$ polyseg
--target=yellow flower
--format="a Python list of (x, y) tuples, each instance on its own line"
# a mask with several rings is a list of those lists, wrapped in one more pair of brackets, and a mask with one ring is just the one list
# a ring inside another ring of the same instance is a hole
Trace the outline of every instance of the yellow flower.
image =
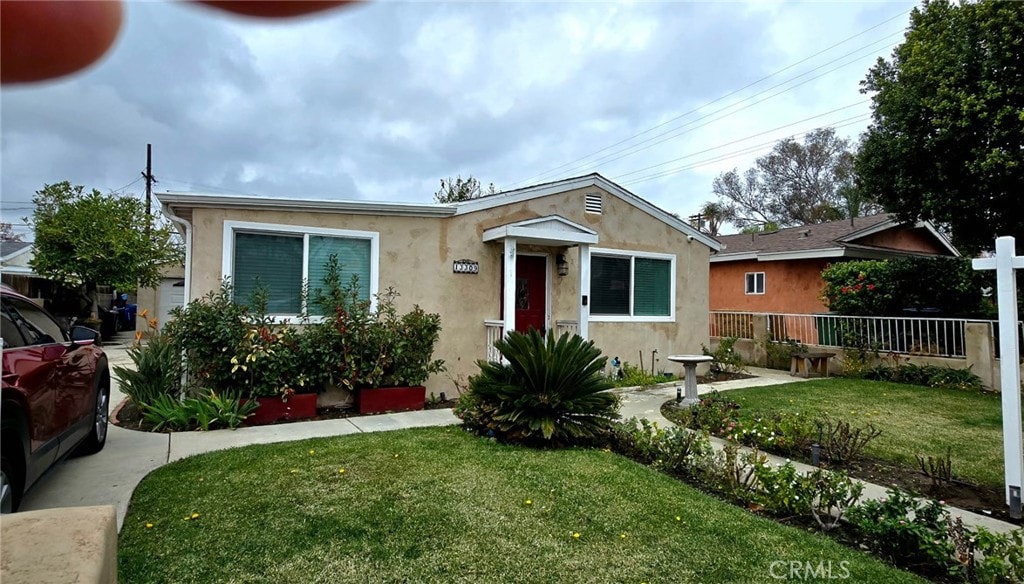
[(625, 539), (627, 538), (627, 534), (623, 533), (624, 534), (620, 534), (620, 539)]
[(154, 526), (154, 524), (150, 523), (146, 523), (145, 526), (147, 529), (155, 527)]
[(337, 471), (341, 474), (343, 474), (347, 471), (346, 470), (345, 468), (341, 468)]
[(394, 454), (394, 458), (397, 458), (395, 459), (399, 458), (399, 454)]
[(309, 453), (310, 455), (314, 455), (315, 454), (315, 450), (310, 450)]
[(681, 522), (681, 516), (676, 516), (675, 519), (677, 522)]
[(191, 516), (191, 519), (196, 519), (200, 517), (200, 515), (201, 514), (193, 512)]
[(581, 536), (582, 535), (578, 532), (574, 532), (571, 536), (575, 539), (579, 539)]
[(524, 505), (532, 505), (532, 500), (530, 499), (526, 499), (524, 503), (526, 504)]
[(291, 469), (290, 472), (292, 474), (297, 474), (299, 472), (298, 469)]

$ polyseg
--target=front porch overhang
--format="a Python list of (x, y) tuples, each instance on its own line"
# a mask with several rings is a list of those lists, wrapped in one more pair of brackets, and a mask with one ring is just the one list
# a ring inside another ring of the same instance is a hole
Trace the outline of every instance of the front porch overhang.
[(508, 239), (513, 239), (523, 244), (558, 246), (591, 245), (597, 244), (599, 239), (597, 232), (568, 220), (557, 215), (548, 216), (505, 224), (488, 229), (484, 231), (482, 241), (487, 242), (500, 241)]
[(516, 329), (515, 297), (516, 287), (516, 261), (519, 244), (565, 247), (577, 246), (579, 250), (578, 275), (579, 280), (578, 327), (576, 333), (584, 339), (588, 338), (590, 279), (590, 246), (598, 243), (599, 238), (597, 232), (557, 215), (550, 215), (506, 224), (484, 230), (483, 242), (502, 242), (503, 246), (503, 311), (502, 318), (505, 335)]

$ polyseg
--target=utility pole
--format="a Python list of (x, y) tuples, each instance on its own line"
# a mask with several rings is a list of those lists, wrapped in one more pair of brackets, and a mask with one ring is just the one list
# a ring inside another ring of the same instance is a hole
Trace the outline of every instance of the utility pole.
[(146, 230), (147, 235), (149, 235), (152, 221), (152, 212), (151, 208), (152, 202), (152, 186), (153, 182), (156, 182), (152, 174), (152, 148), (151, 144), (147, 144), (147, 160), (146, 171), (142, 173), (146, 180), (146, 215), (147, 219)]

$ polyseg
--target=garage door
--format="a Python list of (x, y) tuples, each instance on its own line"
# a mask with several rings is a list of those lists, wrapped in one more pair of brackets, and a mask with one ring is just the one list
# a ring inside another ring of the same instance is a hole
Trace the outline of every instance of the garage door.
[(184, 305), (184, 280), (178, 279), (164, 279), (160, 286), (158, 302), (159, 309), (157, 317), (161, 328), (170, 318), (170, 312), (172, 308)]

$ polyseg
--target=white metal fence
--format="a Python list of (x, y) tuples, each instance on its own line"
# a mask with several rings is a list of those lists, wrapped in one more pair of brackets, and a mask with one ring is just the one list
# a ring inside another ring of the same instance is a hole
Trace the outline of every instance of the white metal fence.
[(968, 322), (994, 323), (994, 321), (972, 321), (968, 319), (901, 317), (875, 317), (711, 311), (709, 334), (714, 337), (736, 337), (754, 340), (758, 328), (767, 328), (767, 339), (777, 342), (792, 340), (805, 344), (826, 347), (864, 347), (880, 352), (962, 358), (966, 357), (965, 326)]

